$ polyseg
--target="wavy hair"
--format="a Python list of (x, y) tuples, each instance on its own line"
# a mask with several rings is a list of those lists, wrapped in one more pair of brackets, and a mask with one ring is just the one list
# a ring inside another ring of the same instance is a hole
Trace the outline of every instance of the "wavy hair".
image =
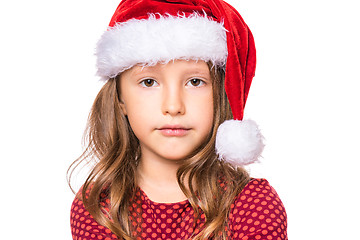
[[(120, 107), (120, 76), (107, 81), (98, 94), (93, 104), (89, 117), (85, 133), (87, 144), (84, 153), (68, 168), (68, 182), (71, 187), (71, 177), (76, 169), (83, 162), (95, 162), (94, 166), (82, 187), (81, 193), (76, 196), (83, 201), (85, 207), (98, 223), (108, 228), (121, 239), (131, 240), (135, 238), (132, 234), (133, 228), (129, 219), (129, 209), (135, 196), (137, 185), (136, 172), (138, 159), (141, 153), (138, 140), (134, 134), (126, 117)], [(227, 221), (231, 205), (236, 197), (250, 180), (248, 173), (242, 167), (234, 167), (218, 158), (215, 149), (216, 132), (219, 125), (224, 121), (233, 117), (224, 88), (224, 71), (208, 64), (213, 82), (214, 114), (214, 120), (213, 127), (208, 137), (200, 147), (184, 160), (177, 172), (177, 180), (180, 187), (188, 199), (194, 210), (195, 224), (200, 216), (200, 209), (205, 215), (205, 224), (201, 231), (190, 238), (194, 240), (213, 239), (219, 240), (226, 239)], [(105, 190), (110, 202), (109, 208), (105, 212), (103, 207), (100, 203)]]

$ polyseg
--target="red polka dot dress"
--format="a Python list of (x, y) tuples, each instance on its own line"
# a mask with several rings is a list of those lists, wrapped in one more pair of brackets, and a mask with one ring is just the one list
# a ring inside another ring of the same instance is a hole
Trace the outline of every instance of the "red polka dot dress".
[[(267, 180), (263, 179), (252, 179), (245, 187), (231, 206), (229, 217), (229, 225), (226, 232), (229, 239), (238, 240), (287, 240), (287, 216), (283, 205), (275, 190), (269, 184)], [(189, 239), (192, 235), (200, 232), (203, 228), (205, 221), (205, 217), (202, 213), (200, 217), (194, 224), (194, 211), (188, 200), (176, 203), (158, 203), (151, 201), (141, 189), (138, 189), (133, 205), (130, 208), (130, 220), (134, 228), (133, 234), (136, 239), (147, 240), (157, 240), (161, 239), (172, 240), (178, 240)], [(109, 240), (118, 239), (109, 229), (97, 223), (85, 208), (81, 200), (75, 198), (71, 210), (71, 227), (72, 235), (74, 240)], [(105, 198), (104, 203), (109, 201)]]

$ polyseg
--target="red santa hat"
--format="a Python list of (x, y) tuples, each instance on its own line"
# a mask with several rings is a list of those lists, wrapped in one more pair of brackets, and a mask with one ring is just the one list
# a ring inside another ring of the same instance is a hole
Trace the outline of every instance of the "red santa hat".
[(256, 58), (254, 40), (250, 30), (238, 12), (230, 5), (222, 0), (123, 0), (117, 8), (111, 20), (108, 28), (99, 41), (96, 50), (98, 74), (102, 79), (107, 80), (136, 65), (150, 66), (160, 63), (166, 63), (175, 59), (194, 60), (203, 60), (225, 69), (225, 88), (234, 119), (226, 121), (219, 126), (216, 141), (216, 150), (220, 158), (235, 165), (245, 165), (257, 161), (264, 147), (263, 138), (255, 122), (250, 120), (243, 120), (244, 109), (250, 86), (255, 72)]

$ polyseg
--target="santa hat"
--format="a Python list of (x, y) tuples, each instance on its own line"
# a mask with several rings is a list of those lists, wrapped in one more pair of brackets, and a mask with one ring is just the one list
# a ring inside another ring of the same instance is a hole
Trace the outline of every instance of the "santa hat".
[(264, 147), (263, 138), (255, 122), (250, 120), (243, 120), (244, 109), (250, 86), (255, 72), (256, 58), (254, 40), (251, 32), (238, 12), (230, 5), (222, 0), (123, 0), (117, 8), (111, 20), (107, 31), (101, 37), (96, 48), (98, 75), (105, 80), (116, 76), (120, 73), (136, 65), (152, 66), (158, 63), (166, 63), (175, 59), (196, 60), (203, 60), (221, 68), (225, 68), (225, 88), (234, 119), (226, 121), (219, 126), (216, 139), (216, 150), (220, 158), (235, 165), (245, 165), (257, 161)]

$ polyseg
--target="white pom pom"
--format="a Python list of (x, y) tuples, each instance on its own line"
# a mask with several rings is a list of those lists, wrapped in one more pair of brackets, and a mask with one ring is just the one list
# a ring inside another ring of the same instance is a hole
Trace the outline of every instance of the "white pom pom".
[(235, 166), (241, 166), (250, 164), (256, 162), (260, 156), (264, 147), (263, 137), (258, 128), (257, 124), (252, 120), (245, 120), (241, 121), (237, 120), (227, 120), (220, 125), (217, 131), (216, 141), (215, 148), (216, 146), (216, 151), (220, 158), (230, 163)]

